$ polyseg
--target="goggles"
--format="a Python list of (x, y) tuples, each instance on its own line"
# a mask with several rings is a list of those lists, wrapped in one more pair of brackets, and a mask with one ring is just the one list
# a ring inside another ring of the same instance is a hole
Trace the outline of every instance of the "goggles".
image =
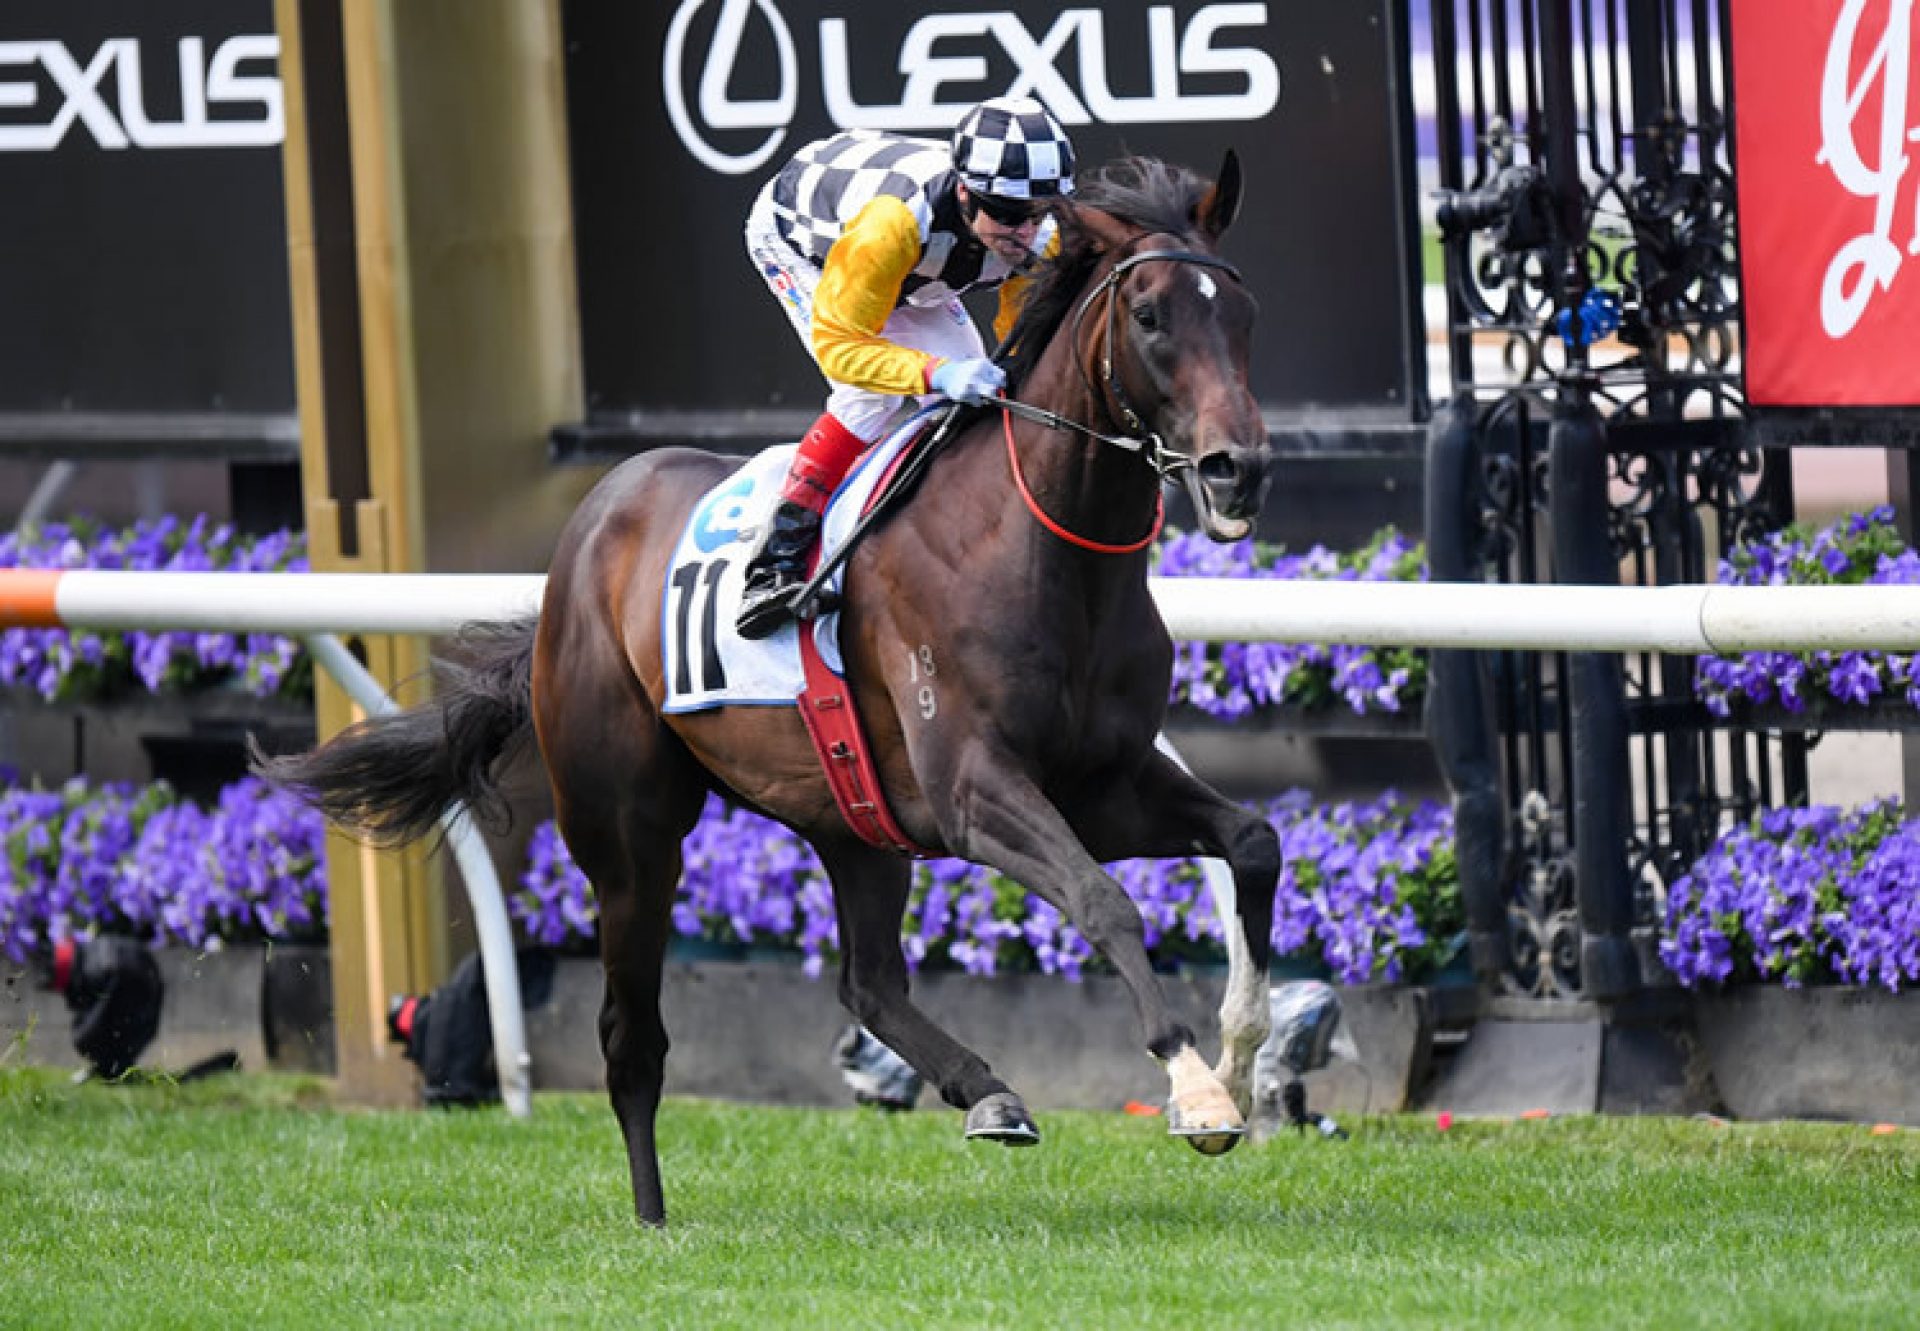
[(1044, 211), (1045, 205), (1041, 200), (1003, 198), (970, 191), (969, 198), (975, 211), (984, 214), (994, 222), (1007, 227), (1018, 227), (1036, 219)]

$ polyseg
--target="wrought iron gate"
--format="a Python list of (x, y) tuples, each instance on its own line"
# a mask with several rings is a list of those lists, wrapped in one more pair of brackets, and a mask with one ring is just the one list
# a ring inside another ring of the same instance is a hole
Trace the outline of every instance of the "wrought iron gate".
[[(1457, 392), (1435, 412), (1427, 443), (1428, 533), (1433, 577), (1454, 580), (1644, 584), (1712, 580), (1719, 556), (1735, 541), (1782, 526), (1793, 516), (1789, 453), (1759, 446), (1746, 418), (1738, 359), (1741, 320), (1727, 12), (1721, 0), (1430, 0), (1426, 51), (1432, 85), (1448, 342)], [(1436, 653), (1428, 714), (1455, 797), (1459, 855), (1474, 965), (1480, 977), (1532, 996), (1617, 999), (1658, 978), (1649, 943), (1667, 884), (1709, 845), (1726, 818), (1806, 795), (1805, 738), (1717, 723), (1692, 694), (1693, 661), (1647, 655)]]

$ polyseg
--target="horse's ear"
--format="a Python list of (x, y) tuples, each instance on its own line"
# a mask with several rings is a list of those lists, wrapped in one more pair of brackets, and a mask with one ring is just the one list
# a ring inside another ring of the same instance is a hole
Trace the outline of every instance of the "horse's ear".
[(1226, 152), (1221, 169), (1215, 183), (1201, 199), (1195, 210), (1195, 222), (1210, 238), (1217, 241), (1234, 221), (1239, 210), (1242, 192), (1242, 174), (1236, 151), (1230, 148)]

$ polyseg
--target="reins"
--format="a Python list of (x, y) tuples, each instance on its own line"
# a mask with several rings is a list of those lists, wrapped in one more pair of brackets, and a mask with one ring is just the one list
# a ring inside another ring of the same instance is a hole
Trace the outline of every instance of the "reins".
[[(1077, 354), (1086, 315), (1099, 296), (1107, 295), (1106, 335), (1100, 358), (1106, 394), (1133, 435), (1108, 434), (1044, 408), (1006, 398), (995, 399), (1001, 408), (1008, 455), (1016, 487), (1031, 514), (1049, 533), (1078, 547), (1097, 553), (1119, 555), (1135, 553), (1148, 547), (1162, 531), (1165, 516), (1164, 493), (1156, 493), (1156, 513), (1149, 532), (1137, 541), (1123, 544), (1101, 543), (1075, 534), (1044, 512), (1024, 480), (1012, 431), (1013, 416), (1048, 428), (1078, 433), (1093, 440), (1140, 454), (1161, 481), (1194, 464), (1193, 460), (1168, 448), (1159, 433), (1148, 428), (1125, 394), (1114, 367), (1113, 351), (1117, 338), (1118, 281), (1130, 270), (1149, 261), (1174, 262), (1221, 269), (1238, 281), (1244, 281), (1235, 266), (1214, 256), (1186, 250), (1151, 250), (1134, 254), (1116, 264), (1082, 300), (1075, 314), (1071, 337)], [(1098, 398), (1101, 392), (1088, 375), (1086, 366), (1076, 353), (1074, 358), (1090, 396)]]
[[(1161, 532), (1165, 519), (1164, 493), (1156, 491), (1156, 511), (1150, 530), (1137, 541), (1121, 544), (1102, 543), (1078, 535), (1052, 519), (1041, 507), (1025, 481), (1015, 446), (1012, 428), (1013, 411), (1003, 409), (1003, 421), (1009, 459), (1015, 484), (1029, 511), (1047, 532), (1077, 547), (1099, 554), (1120, 555), (1135, 553), (1148, 547)], [(1014, 404), (1004, 402), (1002, 407)]]

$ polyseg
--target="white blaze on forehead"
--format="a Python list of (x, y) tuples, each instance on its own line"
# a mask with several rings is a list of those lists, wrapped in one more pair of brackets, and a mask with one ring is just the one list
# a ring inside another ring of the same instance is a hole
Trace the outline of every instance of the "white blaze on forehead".
[(1216, 285), (1208, 273), (1202, 270), (1196, 270), (1195, 275), (1199, 291), (1206, 299), (1211, 300), (1215, 297), (1217, 289)]

